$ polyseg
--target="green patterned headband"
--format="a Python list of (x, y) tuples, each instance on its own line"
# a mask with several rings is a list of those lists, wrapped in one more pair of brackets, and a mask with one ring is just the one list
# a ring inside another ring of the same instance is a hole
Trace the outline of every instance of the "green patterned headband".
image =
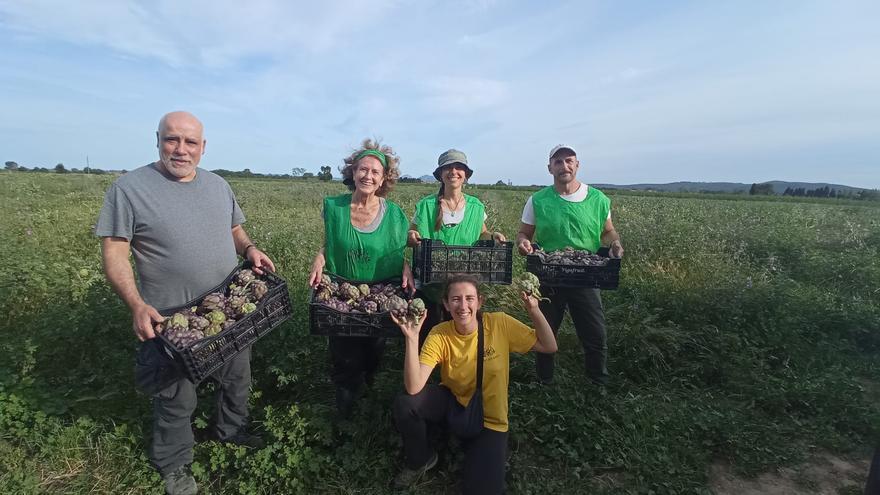
[(386, 170), (388, 168), (387, 161), (385, 154), (377, 150), (372, 149), (368, 149), (361, 152), (355, 157), (355, 162), (366, 156), (373, 156), (377, 158), (381, 163)]

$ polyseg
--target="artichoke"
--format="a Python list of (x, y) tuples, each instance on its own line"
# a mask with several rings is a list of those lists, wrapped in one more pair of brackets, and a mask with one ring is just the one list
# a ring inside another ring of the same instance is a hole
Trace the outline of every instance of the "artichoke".
[(180, 313), (175, 313), (172, 317), (165, 320), (164, 325), (165, 323), (164, 329), (173, 333), (181, 332), (187, 330), (189, 325), (189, 320), (184, 314)]
[(250, 285), (252, 297), (257, 301), (258, 301), (265, 297), (269, 290), (268, 285), (265, 281), (261, 280), (254, 280)]
[(382, 307), (383, 311), (390, 311), (393, 315), (399, 319), (405, 318), (408, 310), (408, 305), (406, 301), (400, 297), (395, 295), (390, 297), (386, 302), (383, 308)]
[(222, 324), (218, 323), (214, 323), (216, 324), (212, 324), (205, 330), (204, 335), (207, 336), (213, 336), (218, 334), (222, 329)]
[(201, 327), (202, 323), (207, 323), (207, 320), (198, 316), (193, 316), (187, 317), (188, 310), (183, 313), (176, 313), (172, 316), (164, 321), (158, 328), (162, 328), (165, 336), (172, 344), (179, 348), (184, 348), (189, 346), (198, 340), (204, 337)]
[(424, 302), (421, 298), (416, 298), (409, 302), (408, 307), (408, 312), (409, 316), (416, 320), (420, 318), (426, 311), (426, 307)]
[(212, 325), (219, 325), (226, 321), (226, 316), (223, 311), (219, 310), (215, 310), (208, 313), (206, 317), (211, 324)]
[(232, 314), (237, 314), (240, 310), (242, 306), (248, 302), (247, 298), (243, 296), (233, 296), (228, 299), (227, 304), (227, 308), (232, 310)]
[(245, 286), (252, 282), (256, 279), (255, 275), (253, 271), (249, 269), (241, 269), (237, 274), (235, 278), (236, 283), (239, 285)]
[(204, 313), (209, 313), (218, 310), (222, 311), (225, 306), (226, 300), (225, 296), (222, 293), (217, 292), (206, 295), (205, 297), (200, 305), (200, 310)]
[(316, 292), (315, 299), (319, 302), (327, 302), (332, 298), (332, 294), (330, 290), (326, 288), (321, 288)]
[(358, 288), (354, 286), (347, 282), (340, 284), (339, 289), (341, 298), (345, 298), (353, 301), (357, 301), (361, 296), (361, 292)]
[(241, 306), (240, 311), (241, 314), (244, 315), (251, 313), (255, 311), (257, 307), (255, 303), (247, 302)]
[(365, 284), (361, 284), (356, 287), (359, 291), (361, 297), (370, 295), (371, 291), (369, 285)]
[(375, 302), (370, 300), (362, 302), (361, 307), (362, 311), (368, 314), (376, 313), (378, 310), (378, 304)]
[(248, 286), (242, 286), (234, 284), (229, 284), (229, 298), (236, 297), (246, 297), (250, 295), (250, 290)]
[(387, 302), (389, 298), (388, 296), (382, 293), (381, 293), (374, 295), (372, 298), (373, 301), (376, 302), (379, 307), (379, 308), (383, 308)]
[(210, 325), (210, 321), (204, 317), (198, 316), (194, 316), (189, 318), (189, 328), (193, 330), (203, 332)]
[(532, 297), (539, 299), (545, 299), (539, 291), (540, 284), (539, 279), (533, 273), (525, 272), (516, 280), (516, 285), (517, 289)]
[(332, 280), (328, 274), (322, 274), (321, 281), (319, 282), (319, 286), (328, 288), (333, 284)]

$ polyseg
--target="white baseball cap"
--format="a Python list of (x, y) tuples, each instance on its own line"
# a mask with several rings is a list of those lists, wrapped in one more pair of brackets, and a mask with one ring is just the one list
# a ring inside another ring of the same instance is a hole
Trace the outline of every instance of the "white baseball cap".
[(568, 145), (560, 144), (557, 145), (551, 149), (549, 157), (551, 160), (555, 154), (559, 151), (565, 149), (569, 150), (576, 155), (577, 153), (574, 148)]

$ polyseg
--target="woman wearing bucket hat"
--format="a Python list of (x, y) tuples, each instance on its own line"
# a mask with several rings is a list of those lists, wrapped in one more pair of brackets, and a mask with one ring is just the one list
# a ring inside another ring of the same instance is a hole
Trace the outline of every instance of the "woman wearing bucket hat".
[[(489, 232), (485, 222), (487, 217), (483, 203), (478, 198), (463, 193), (464, 185), (473, 173), (463, 152), (455, 149), (450, 149), (439, 156), (437, 166), (432, 175), (441, 183), (438, 193), (423, 197), (417, 204), (408, 235), (408, 245), (416, 247), (421, 239), (434, 239), (442, 241), (448, 245), (470, 245), (480, 239), (493, 239), (498, 242), (506, 242), (505, 236), (499, 232)], [(440, 286), (422, 286), (419, 295), (427, 302), (428, 314), (420, 338), (420, 345), (432, 327), (441, 321), (443, 310), (440, 298)]]
[[(399, 158), (390, 147), (367, 138), (344, 162), (341, 172), (344, 183), (351, 192), (341, 195), (323, 198), (323, 213), (325, 237), (323, 246), (314, 259), (309, 276), (309, 285), (316, 288), (324, 272), (346, 279), (367, 283), (401, 276), (404, 291), (412, 291), (413, 282), (410, 267), (405, 261), (407, 219), (399, 205), (385, 199), (399, 177)], [(329, 347), (332, 364), (332, 379), (336, 387), (336, 404), (339, 416), (344, 419), (350, 415), (360, 387), (365, 383), (370, 384), (379, 366), (385, 343), (382, 337), (330, 336)]]

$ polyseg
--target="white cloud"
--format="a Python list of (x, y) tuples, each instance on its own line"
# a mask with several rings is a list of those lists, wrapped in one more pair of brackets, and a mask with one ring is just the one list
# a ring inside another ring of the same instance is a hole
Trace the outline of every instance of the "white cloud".
[(132, 0), (93, 2), (61, 2), (50, 0), (30, 0), (26, 2), (0, 1), (0, 14), (6, 27), (19, 32), (80, 45), (93, 45), (110, 48), (121, 54), (155, 58), (173, 67), (197, 66), (226, 67), (235, 64), (248, 57), (271, 56), (275, 57), (294, 56), (299, 52), (323, 53), (350, 41), (349, 37), (355, 32), (370, 30), (372, 24), (394, 6), (394, 2), (383, 0), (342, 0), (334, 2), (287, 2), (279, 0), (256, 0), (248, 2), (229, 0), (183, 2), (166, 0), (145, 4)]

